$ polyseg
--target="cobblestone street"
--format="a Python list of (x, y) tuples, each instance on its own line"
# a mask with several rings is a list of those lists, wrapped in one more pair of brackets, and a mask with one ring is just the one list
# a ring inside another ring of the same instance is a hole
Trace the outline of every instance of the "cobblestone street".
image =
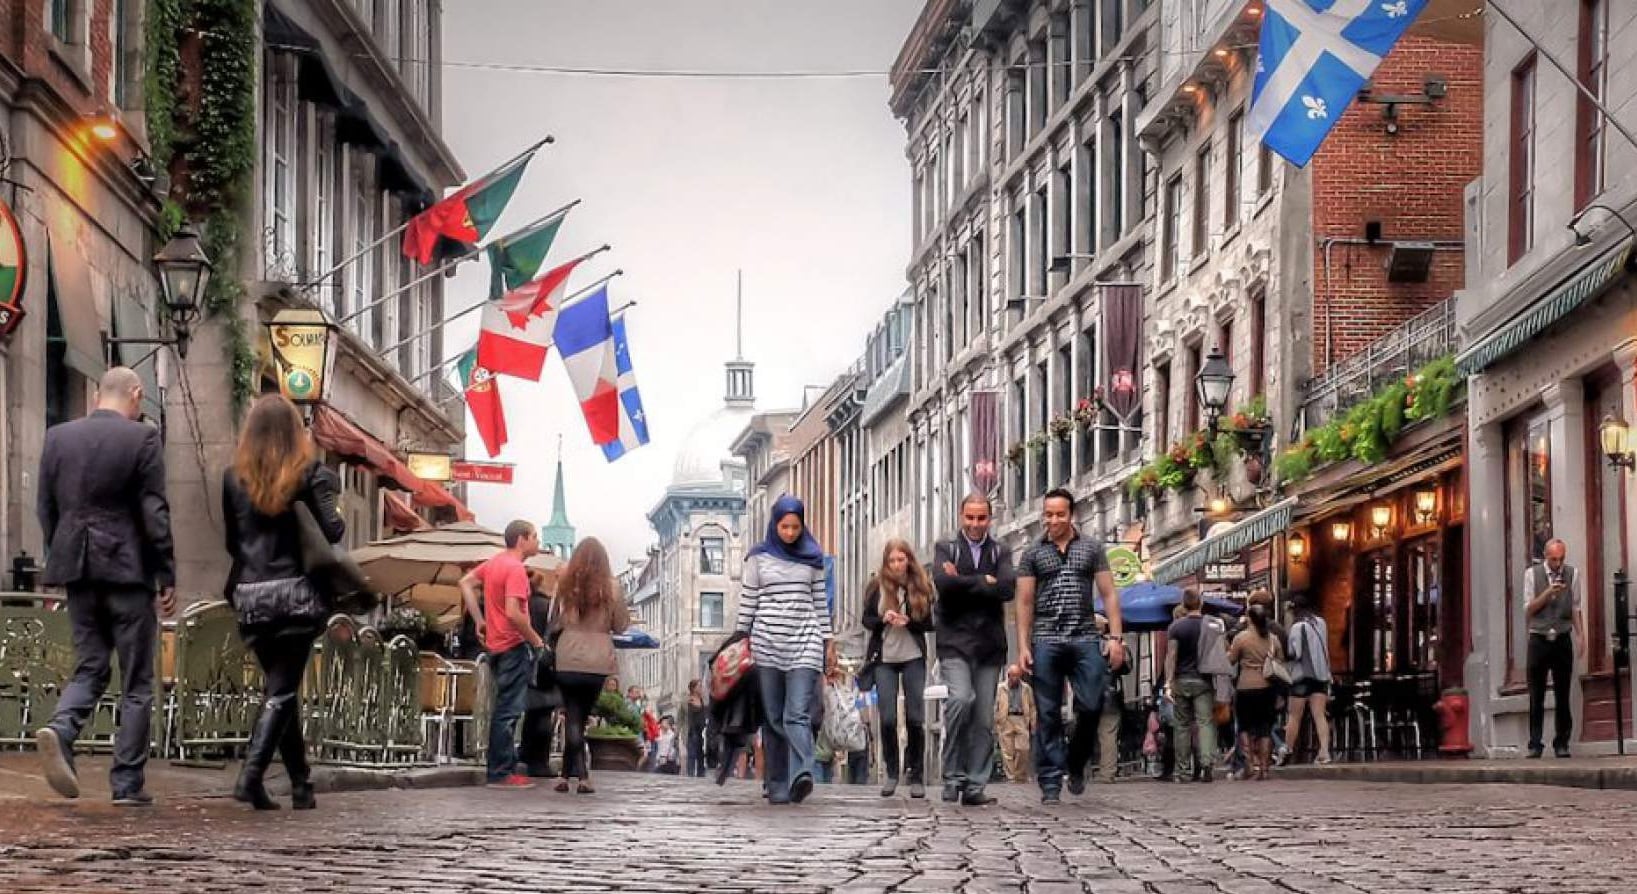
[(955, 809), (937, 801), (880, 800), (869, 787), (822, 787), (805, 808), (766, 807), (750, 784), (734, 783), (724, 790), (690, 779), (605, 774), (596, 796), (560, 795), (545, 788), (519, 793), (470, 788), (325, 795), (317, 813), (256, 815), (220, 798), (171, 802), (145, 813), (121, 813), (103, 801), (9, 800), (0, 823), (0, 889), (8, 892), (441, 891), (823, 892), (1179, 892), (1341, 894), (1345, 892), (1609, 892), (1633, 890), (1630, 841), (1637, 832), (1637, 807), (1629, 793), (1524, 786), (1467, 788), (1283, 782), (1181, 788), (1142, 782), (1092, 790), (1052, 810), (1039, 806), (1032, 788), (997, 786), (1002, 803), (983, 809)]

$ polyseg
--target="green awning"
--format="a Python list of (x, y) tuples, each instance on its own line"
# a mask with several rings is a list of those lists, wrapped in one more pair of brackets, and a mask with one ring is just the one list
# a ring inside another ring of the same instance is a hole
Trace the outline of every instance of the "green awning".
[(1586, 267), (1546, 295), (1521, 314), (1484, 336), (1456, 357), (1458, 370), (1464, 375), (1472, 375), (1482, 371), (1518, 348), (1575, 309), (1598, 295), (1622, 275), (1631, 261), (1637, 240), (1627, 240), (1612, 251)]
[(1171, 584), (1197, 571), (1207, 564), (1223, 560), (1251, 546), (1263, 542), (1289, 528), (1297, 498), (1288, 498), (1243, 520), (1218, 534), (1208, 538), (1156, 566), (1151, 573), (1151, 579), (1160, 584)]

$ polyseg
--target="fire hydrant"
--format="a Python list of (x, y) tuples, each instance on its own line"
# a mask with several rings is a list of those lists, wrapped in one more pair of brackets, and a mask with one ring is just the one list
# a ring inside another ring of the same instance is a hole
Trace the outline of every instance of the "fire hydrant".
[(1465, 690), (1451, 688), (1433, 706), (1440, 723), (1440, 739), (1439, 752), (1445, 756), (1466, 756), (1474, 749), (1469, 738), (1469, 698)]

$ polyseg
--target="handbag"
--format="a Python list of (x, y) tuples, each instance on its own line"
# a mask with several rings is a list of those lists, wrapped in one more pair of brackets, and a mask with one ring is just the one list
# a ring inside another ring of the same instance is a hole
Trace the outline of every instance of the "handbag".
[(742, 679), (748, 676), (755, 667), (749, 638), (745, 637), (726, 644), (711, 662), (711, 696), (713, 700), (723, 700), (729, 698)]
[(544, 646), (536, 651), (532, 687), (541, 691), (550, 691), (556, 689), (558, 685), (556, 663), (556, 655), (558, 643), (562, 634), (562, 629), (552, 629), (558, 604), (553, 598), (547, 622), (547, 635), (543, 638)]
[(1288, 685), (1293, 682), (1292, 674), (1286, 664), (1270, 651), (1264, 660), (1262, 668), (1263, 675), (1270, 681), (1276, 681)]
[(251, 627), (276, 623), (303, 622), (322, 625), (328, 613), (325, 599), (306, 577), (289, 577), (257, 582), (239, 583), (233, 589), (232, 606), (240, 626)]
[(345, 550), (329, 542), (307, 503), (299, 499), (292, 506), (297, 525), (301, 563), (304, 575), (320, 593), (327, 597), (336, 610), (356, 615), (371, 612), (379, 602), (370, 585), (368, 577)]

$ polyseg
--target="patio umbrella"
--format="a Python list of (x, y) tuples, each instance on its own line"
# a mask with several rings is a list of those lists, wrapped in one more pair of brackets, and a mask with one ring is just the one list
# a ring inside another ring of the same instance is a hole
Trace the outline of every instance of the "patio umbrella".
[(435, 598), (430, 591), (422, 591), (419, 598), (429, 601), (451, 598), (457, 607), (460, 599), (457, 584), (467, 568), (486, 560), (505, 548), (502, 535), (470, 522), (458, 522), (375, 542), (351, 551), (352, 555), (383, 596), (390, 598), (406, 595), (414, 587), (427, 585), (443, 593)]
[[(1121, 614), (1125, 630), (1131, 632), (1162, 630), (1170, 625), (1174, 608), (1182, 602), (1182, 590), (1177, 587), (1142, 580), (1125, 588), (1120, 593)], [(1231, 600), (1213, 597), (1206, 597), (1206, 611), (1213, 614), (1236, 616), (1242, 612), (1242, 608)], [(1104, 607), (1099, 599), (1097, 609), (1100, 613)]]
[(616, 649), (657, 649), (660, 645), (659, 641), (651, 634), (634, 627), (612, 637)]

